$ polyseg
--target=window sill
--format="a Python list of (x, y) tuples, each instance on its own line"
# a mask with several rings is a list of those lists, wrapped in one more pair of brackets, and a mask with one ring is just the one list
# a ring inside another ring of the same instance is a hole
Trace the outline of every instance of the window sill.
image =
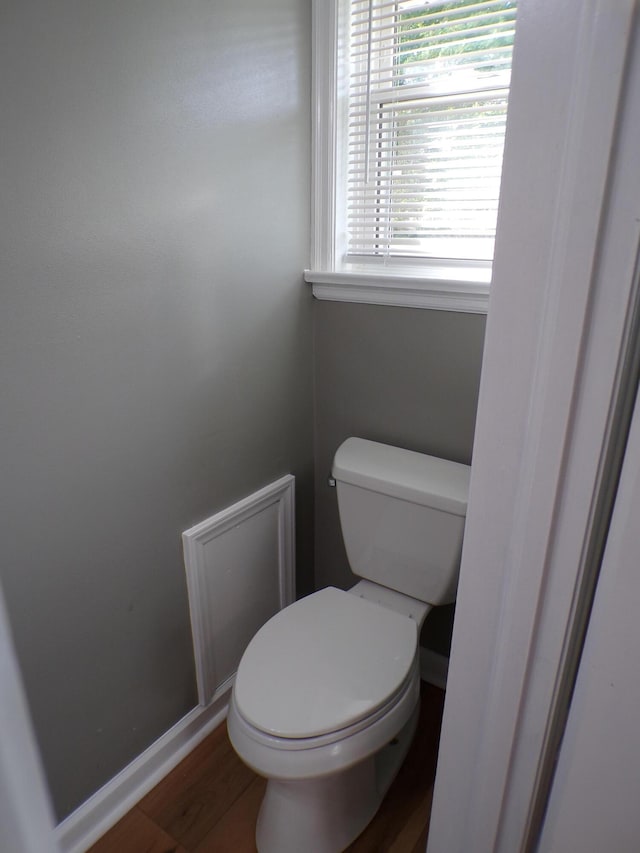
[(428, 275), (419, 276), (362, 271), (328, 272), (305, 270), (304, 277), (305, 281), (312, 284), (314, 297), (325, 300), (441, 310), (483, 314), (487, 312), (491, 269), (471, 267), (451, 269), (443, 267), (431, 269)]

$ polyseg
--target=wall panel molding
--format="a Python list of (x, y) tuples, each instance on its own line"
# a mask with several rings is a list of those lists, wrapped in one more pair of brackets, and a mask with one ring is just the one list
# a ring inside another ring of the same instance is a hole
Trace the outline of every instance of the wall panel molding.
[(287, 475), (182, 533), (200, 705), (207, 705), (226, 690), (246, 645), (259, 628), (280, 609), (293, 602), (295, 595), (294, 518), (294, 476)]

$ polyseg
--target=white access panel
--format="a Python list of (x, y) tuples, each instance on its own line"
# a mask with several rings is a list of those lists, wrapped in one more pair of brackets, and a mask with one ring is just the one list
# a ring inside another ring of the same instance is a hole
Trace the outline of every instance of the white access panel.
[(182, 533), (200, 705), (207, 705), (229, 687), (245, 648), (258, 629), (273, 615), (294, 600), (294, 476), (288, 475)]

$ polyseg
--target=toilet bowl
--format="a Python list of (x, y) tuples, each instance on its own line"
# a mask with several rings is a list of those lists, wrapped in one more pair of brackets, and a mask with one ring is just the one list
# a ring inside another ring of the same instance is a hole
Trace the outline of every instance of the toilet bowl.
[(407, 751), (414, 733), (419, 709), (418, 629), (429, 607), (422, 603), (391, 593), (400, 612), (364, 597), (376, 586), (362, 582), (348, 592), (328, 587), (283, 610), (258, 632), (247, 648), (237, 673), (227, 720), (230, 739), (237, 753), (249, 767), (269, 780), (257, 827), (257, 843), (260, 853), (292, 853), (303, 849), (309, 853), (337, 853), (353, 841), (375, 814)]
[(257, 823), (256, 840), (259, 853), (340, 853), (363, 831), (378, 809), (410, 746), (419, 715), (419, 632), (430, 607), (454, 601), (468, 491), (469, 467), (352, 437), (338, 449), (333, 467), (344, 539), (351, 568), (362, 579), (348, 591), (328, 587), (298, 601), (271, 618), (251, 640), (238, 667), (227, 719), (230, 741), (243, 762), (268, 780)]

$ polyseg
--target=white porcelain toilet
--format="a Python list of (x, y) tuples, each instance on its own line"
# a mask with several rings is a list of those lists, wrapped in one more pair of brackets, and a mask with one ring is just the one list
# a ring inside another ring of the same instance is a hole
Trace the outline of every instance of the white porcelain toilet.
[(358, 438), (349, 438), (338, 448), (333, 465), (342, 530), (351, 569), (362, 580), (348, 591), (326, 588), (292, 604), (269, 620), (251, 640), (239, 664), (228, 715), (228, 732), (234, 748), (245, 763), (268, 780), (255, 834), (259, 853), (340, 853), (359, 835), (374, 816), (412, 741), (419, 708), (419, 631), (430, 608), (455, 599), (466, 510), (470, 467)]

